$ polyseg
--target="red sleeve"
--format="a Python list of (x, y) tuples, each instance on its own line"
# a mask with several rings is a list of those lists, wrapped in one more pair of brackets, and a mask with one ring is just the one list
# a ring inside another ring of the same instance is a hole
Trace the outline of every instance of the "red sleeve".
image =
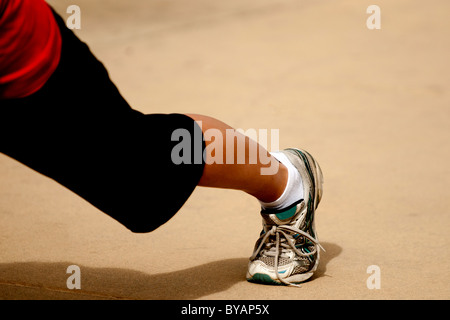
[(27, 96), (37, 91), (44, 85), (56, 68), (59, 62), (61, 49), (61, 35), (51, 10), (44, 0), (0, 0), (0, 99), (19, 98)]

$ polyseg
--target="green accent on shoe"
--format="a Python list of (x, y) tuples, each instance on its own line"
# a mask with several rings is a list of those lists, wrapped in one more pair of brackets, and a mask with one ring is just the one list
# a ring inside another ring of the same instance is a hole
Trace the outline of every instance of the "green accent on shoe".
[(284, 285), (274, 280), (269, 276), (265, 274), (257, 273), (256, 274), (252, 276), (252, 278), (246, 280), (253, 283), (256, 283), (272, 285)]
[(280, 213), (276, 214), (277, 218), (281, 220), (289, 219), (290, 218), (294, 216), (296, 212), (297, 208), (297, 206), (295, 206), (290, 209)]

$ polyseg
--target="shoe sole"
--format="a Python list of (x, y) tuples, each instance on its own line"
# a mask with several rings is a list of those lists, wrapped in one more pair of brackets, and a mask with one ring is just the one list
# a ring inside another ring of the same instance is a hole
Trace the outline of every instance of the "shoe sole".
[[(312, 182), (314, 186), (314, 214), (322, 198), (323, 192), (323, 181), (324, 183), (323, 174), (320, 166), (318, 163), (307, 151), (294, 148), (289, 148), (284, 151), (287, 152), (303, 159), (310, 176), (312, 177)], [(306, 273), (300, 274), (285, 278), (284, 280), (294, 284), (302, 283), (311, 278), (318, 267), (320, 259), (320, 250), (317, 250), (317, 257), (314, 265), (312, 269)], [(273, 285), (283, 285), (285, 284), (276, 279), (272, 279), (268, 274), (257, 273), (252, 276), (247, 273), (247, 281), (254, 283)], [(315, 219), (313, 218), (312, 228), (317, 240), (319, 239), (315, 228)]]

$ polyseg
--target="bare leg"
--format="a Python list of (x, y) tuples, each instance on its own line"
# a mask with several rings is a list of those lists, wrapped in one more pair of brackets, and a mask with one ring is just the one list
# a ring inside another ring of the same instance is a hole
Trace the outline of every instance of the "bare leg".
[[(241, 190), (255, 197), (259, 200), (265, 202), (272, 202), (279, 198), (285, 189), (288, 175), (286, 167), (280, 163), (275, 174), (265, 175), (261, 175), (261, 169), (269, 167), (271, 162), (267, 164), (262, 163), (259, 155), (255, 164), (251, 164), (249, 160), (250, 150), (258, 150), (257, 155), (264, 154), (271, 161), (277, 161), (270, 153), (255, 141), (244, 135), (238, 132), (234, 131), (235, 140), (234, 146), (234, 150), (227, 150), (227, 144), (224, 140), (222, 144), (224, 150), (216, 150), (216, 152), (221, 152), (226, 157), (227, 152), (233, 152), (234, 156), (237, 157), (237, 146), (241, 143), (245, 144), (245, 152), (246, 158), (244, 164), (240, 164), (235, 161), (232, 163), (206, 163), (204, 171), (198, 186), (224, 188)], [(204, 133), (208, 130), (212, 129), (219, 130), (222, 134), (223, 139), (226, 140), (227, 134), (227, 130), (234, 130), (232, 127), (214, 118), (202, 115), (192, 114), (186, 114), (200, 124)], [(211, 141), (205, 141), (207, 149)]]

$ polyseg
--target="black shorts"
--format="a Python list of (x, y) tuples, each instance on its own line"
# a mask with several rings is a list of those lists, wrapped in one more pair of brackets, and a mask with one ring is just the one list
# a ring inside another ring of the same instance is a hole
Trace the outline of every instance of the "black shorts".
[(22, 99), (0, 100), (0, 151), (42, 174), (58, 182), (83, 198), (102, 211), (118, 221), (134, 232), (150, 232), (169, 220), (183, 205), (198, 183), (203, 172), (204, 162), (193, 158), (197, 150), (192, 142), (191, 163), (175, 164), (172, 160), (172, 150), (180, 141), (172, 141), (172, 133), (177, 129), (184, 129), (194, 137), (200, 131), (202, 152), (205, 146), (200, 128), (190, 117), (179, 114), (153, 114), (145, 115), (131, 108), (111, 81), (105, 68), (92, 54), (86, 44), (80, 41), (65, 25), (63, 19), (54, 13), (62, 35), (62, 49), (60, 63), (53, 75), (38, 92)]

